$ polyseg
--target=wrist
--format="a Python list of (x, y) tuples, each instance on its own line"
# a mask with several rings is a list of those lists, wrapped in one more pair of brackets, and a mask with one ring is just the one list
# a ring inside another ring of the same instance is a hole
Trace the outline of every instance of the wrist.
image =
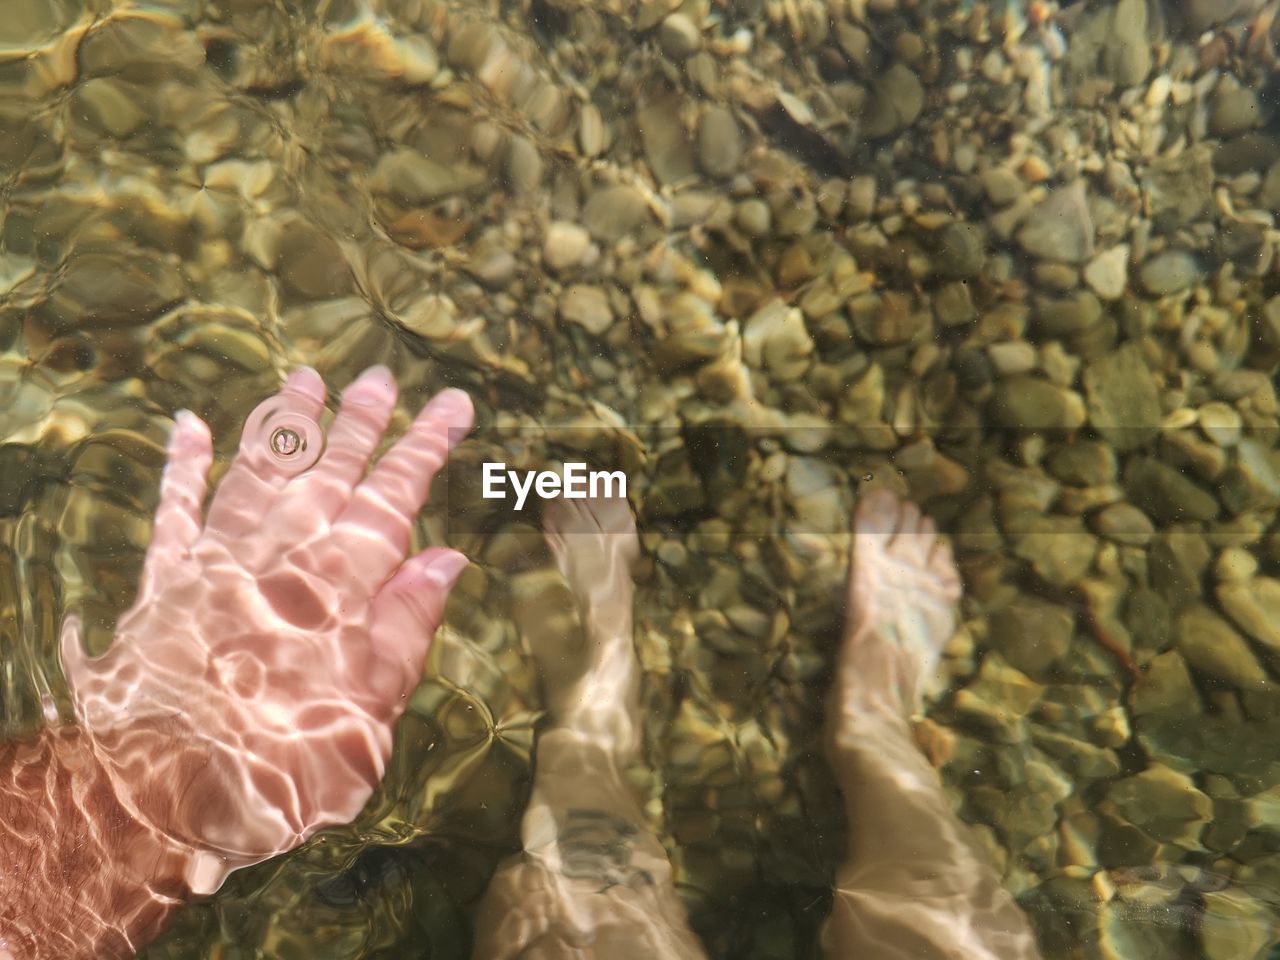
[[(63, 652), (77, 713), (88, 746), (119, 806), (146, 836), (134, 849), (143, 851), (139, 868), (149, 870), (145, 858), (161, 852), (168, 868), (181, 867), (176, 874), (194, 895), (213, 893), (233, 868), (265, 858), (219, 841), (243, 835), (245, 812), (234, 793), (243, 780), (225, 746), (239, 741), (219, 729), (220, 718), (213, 708), (207, 687), (208, 650), (199, 640), (175, 630), (165, 635), (162, 623), (151, 618), (142, 626), (134, 614), (129, 629), (119, 629), (114, 646), (100, 658), (85, 661), (78, 646)], [(184, 640), (161, 645), (145, 641), (159, 635)]]
[(137, 718), (124, 730), (89, 731), (95, 757), (123, 816), (134, 826), (130, 844), (119, 852), (129, 869), (146, 882), (151, 882), (158, 867), (167, 883), (178, 882), (188, 897), (210, 895), (219, 888), (231, 870), (247, 861), (233, 858), (208, 840), (209, 832), (237, 815), (215, 752), (192, 735), (175, 719)]
[(192, 896), (187, 878), (192, 866), (191, 852), (158, 835), (122, 802), (114, 782), (88, 731), (70, 724), (0, 746), (0, 855), (7, 867), (0, 874), (0, 927), (14, 957), (120, 958), (133, 956), (137, 942), (156, 936), (173, 910)]

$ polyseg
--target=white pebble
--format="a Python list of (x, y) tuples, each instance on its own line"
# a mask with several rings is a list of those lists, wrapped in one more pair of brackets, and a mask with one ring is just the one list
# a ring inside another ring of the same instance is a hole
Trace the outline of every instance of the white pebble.
[(1221, 552), (1215, 565), (1215, 574), (1218, 580), (1234, 582), (1249, 580), (1257, 571), (1258, 563), (1255, 557), (1246, 549), (1239, 547), (1228, 547)]
[(1209, 440), (1222, 447), (1231, 447), (1240, 442), (1242, 431), (1242, 419), (1239, 413), (1227, 403), (1219, 401), (1212, 401), (1199, 407), (1199, 425), (1201, 430)]
[(1027, 373), (1035, 369), (1038, 361), (1036, 348), (1029, 342), (1022, 340), (991, 344), (987, 349), (988, 356), (993, 368), (1000, 377), (1007, 377)]
[(577, 224), (565, 221), (553, 221), (548, 228), (545, 239), (543, 252), (546, 265), (555, 271), (562, 271), (578, 265), (583, 259), (590, 245), (590, 237), (586, 229)]
[(1146, 104), (1151, 107), (1163, 106), (1171, 95), (1172, 82), (1168, 74), (1161, 74), (1153, 80), (1148, 89), (1145, 99)]

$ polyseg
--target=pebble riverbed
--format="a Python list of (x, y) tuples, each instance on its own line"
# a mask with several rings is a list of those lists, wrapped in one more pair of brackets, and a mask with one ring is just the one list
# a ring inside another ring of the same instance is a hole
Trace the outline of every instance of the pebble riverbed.
[(1046, 958), (1265, 960), (1280, 935), (1280, 402), (1280, 308), (1275, 219), (1280, 203), (1276, 5), (1249, 0), (513, 0), (509, 3), (426, 0), (6, 0), (0, 27), (0, 711), (10, 733), (36, 720), (44, 691), (67, 705), (54, 650), (62, 612), (80, 610), (92, 649), (104, 649), (136, 586), (173, 411), (187, 406), (211, 423), (224, 469), (242, 419), (295, 363), (314, 364), (336, 386), (373, 362), (387, 364), (403, 386), (402, 426), (429, 392), (453, 384), (472, 393), (481, 418), (420, 526), (422, 542), (450, 542), (477, 561), (459, 584), (383, 788), (358, 823), (234, 878), (217, 898), (190, 908), (147, 957), (467, 957), (469, 912), (497, 861), (515, 847), (541, 703), (526, 653), (542, 632), (576, 629), (533, 518), (496, 509), (469, 479), (485, 459), (526, 470), (577, 459), (629, 475), (645, 546), (636, 639), (646, 672), (648, 762), (633, 778), (671, 855), (695, 926), (715, 958), (813, 958), (845, 827), (819, 747), (822, 698), (839, 629), (850, 516), (858, 492), (884, 484), (921, 502), (953, 541), (965, 582), (963, 618), (918, 737), (1037, 925)]

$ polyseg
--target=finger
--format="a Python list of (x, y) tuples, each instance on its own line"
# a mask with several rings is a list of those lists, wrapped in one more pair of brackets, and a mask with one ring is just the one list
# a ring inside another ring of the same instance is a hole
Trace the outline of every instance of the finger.
[(385, 366), (379, 365), (368, 369), (347, 387), (343, 394), (339, 411), (328, 433), (325, 450), (317, 465), (294, 484), (297, 492), (289, 494), (307, 502), (311, 509), (331, 521), (349, 502), (354, 488), (363, 477), (373, 452), (386, 430), (395, 407), (398, 391), (393, 375)]
[(59, 637), (60, 658), (64, 677), (79, 708), (81, 690), (80, 685), (91, 675), (90, 660), (83, 646), (83, 632), (81, 620), (77, 614), (70, 613), (64, 618)]
[[(206, 530), (230, 538), (240, 537), (256, 529), (275, 500), (276, 494), (298, 471), (288, 469), (269, 454), (270, 424), (283, 417), (314, 422), (320, 418), (325, 398), (325, 386), (318, 373), (310, 367), (299, 367), (290, 374), (279, 393), (260, 404), (246, 421), (240, 448), (232, 465), (218, 487), (206, 519)], [(320, 447), (323, 436), (307, 437), (308, 441)]]
[(188, 552), (201, 533), (203, 503), (207, 492), (208, 474), (213, 458), (211, 434), (207, 425), (193, 413), (182, 409), (176, 416), (168, 447), (168, 460), (161, 479), (159, 499), (151, 541), (147, 550), (146, 567), (150, 569), (171, 564)]
[(352, 567), (370, 588), (382, 583), (398, 566), (409, 547), (413, 521), (426, 500), (431, 483), (448, 454), (470, 428), (474, 414), (470, 398), (460, 390), (450, 389), (437, 394), (426, 406), (405, 434), (379, 462), (353, 495), (349, 504), (334, 523), (334, 536), (352, 562)]
[(382, 587), (374, 600), (371, 640), (379, 660), (391, 668), (385, 671), (370, 671), (369, 678), (382, 677), (381, 689), (374, 691), (389, 704), (413, 688), (421, 677), (422, 667), (430, 642), (441, 620), (449, 591), (469, 562), (461, 553), (445, 548), (429, 548), (404, 562), (397, 573)]

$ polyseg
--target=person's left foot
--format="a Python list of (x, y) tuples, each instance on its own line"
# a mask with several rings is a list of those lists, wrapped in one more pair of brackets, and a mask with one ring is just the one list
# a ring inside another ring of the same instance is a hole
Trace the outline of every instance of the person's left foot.
[(555, 499), (547, 505), (544, 514), (545, 537), (558, 566), (573, 591), (581, 610), (587, 610), (595, 603), (612, 598), (618, 587), (632, 594), (631, 570), (639, 556), (639, 543), (633, 514), (626, 498)]
[(542, 676), (550, 724), (538, 737), (533, 787), (521, 828), (523, 851), (499, 868), (479, 909), (475, 960), (508, 960), (537, 957), (573, 957), (585, 960), (706, 960), (675, 892), (668, 854), (648, 826), (624, 773), (638, 756), (640, 667), (632, 633), (633, 566), (640, 552), (632, 511), (625, 499), (555, 500), (545, 509), (545, 538), (576, 601), (585, 637), (580, 645), (541, 638), (542, 648), (534, 651)]
[(639, 555), (639, 543), (632, 512), (626, 498), (552, 501), (544, 513), (545, 539), (576, 600), (585, 633), (585, 645), (577, 654), (581, 664), (552, 663), (551, 658), (564, 658), (564, 651), (534, 651), (544, 679), (544, 692), (554, 726), (572, 728), (586, 734), (622, 759), (637, 746), (639, 665), (634, 646), (632, 612), (634, 600), (633, 566)]

